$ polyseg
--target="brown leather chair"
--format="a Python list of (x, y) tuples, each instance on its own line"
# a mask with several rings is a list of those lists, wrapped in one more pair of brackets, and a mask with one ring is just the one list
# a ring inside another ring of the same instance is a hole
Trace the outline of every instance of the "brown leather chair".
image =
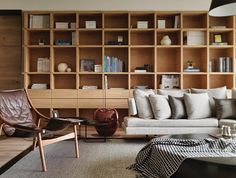
[[(73, 118), (49, 118), (43, 115), (34, 108), (29, 98), (27, 91), (23, 89), (18, 90), (10, 90), (0, 91), (0, 136), (3, 129), (7, 136), (11, 136), (18, 132), (25, 133), (30, 133), (34, 138), (33, 145), (33, 149), (35, 148), (38, 142), (40, 154), (42, 166), (42, 170), (46, 172), (46, 165), (43, 146), (51, 144), (60, 141), (68, 139), (74, 138), (75, 142), (75, 149), (76, 157), (79, 157), (78, 143), (77, 132), (77, 126), (80, 125), (80, 120)], [(54, 133), (63, 130), (67, 129), (71, 124), (73, 127), (73, 132), (59, 137), (55, 137), (48, 139), (42, 139), (45, 133)], [(45, 128), (42, 128), (40, 123), (42, 119), (46, 119), (48, 124)], [(32, 116), (36, 116), (35, 118)]]

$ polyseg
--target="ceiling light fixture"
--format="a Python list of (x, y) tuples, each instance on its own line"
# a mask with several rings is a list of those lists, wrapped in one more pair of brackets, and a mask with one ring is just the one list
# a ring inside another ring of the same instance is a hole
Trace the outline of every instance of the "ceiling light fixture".
[(211, 16), (220, 17), (231, 16), (236, 15), (236, 0), (212, 0), (209, 12), (210, 17)]

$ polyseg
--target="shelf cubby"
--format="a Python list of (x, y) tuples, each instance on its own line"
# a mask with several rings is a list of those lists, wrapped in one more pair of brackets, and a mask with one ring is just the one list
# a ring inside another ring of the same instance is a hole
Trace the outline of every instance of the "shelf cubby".
[(216, 43), (215, 39), (215, 35), (220, 35), (221, 37), (221, 41), (224, 43), (228, 43), (225, 45), (233, 45), (234, 41), (233, 34), (233, 30), (213, 30), (215, 31), (210, 31), (209, 37), (210, 39), (209, 38), (210, 45), (215, 46), (223, 46), (221, 45), (213, 45), (213, 43)]
[(88, 30), (84, 31), (79, 31), (79, 45), (102, 45), (102, 31), (98, 30), (100, 31), (94, 30)]
[(223, 74), (211, 74), (210, 77), (210, 86), (208, 87), (213, 88), (215, 88), (225, 86), (229, 89), (233, 88), (234, 84), (234, 78), (233, 74), (221, 75)]
[(220, 27), (220, 29), (229, 28), (234, 28), (233, 26), (234, 22), (233, 24), (233, 18), (234, 20), (233, 16), (227, 17), (217, 17), (209, 16), (209, 28), (213, 29), (215, 28), (219, 29)]
[(49, 58), (50, 60), (50, 48), (29, 48), (25, 51), (27, 54), (26, 53), (27, 57), (27, 61), (26, 68), (26, 72), (37, 72), (37, 68), (38, 58)]
[[(58, 31), (54, 31), (54, 45), (59, 46), (65, 46), (76, 45), (76, 37), (75, 39), (71, 39), (73, 38), (72, 33), (74, 32), (75, 34), (75, 31), (66, 31), (60, 30)], [(60, 44), (56, 44), (57, 39), (58, 40), (67, 40), (65, 41), (69, 44), (62, 44), (64, 43)]]
[(131, 88), (129, 89), (135, 89), (136, 86), (146, 86), (151, 89), (155, 89), (154, 82), (155, 84), (155, 76), (152, 74), (131, 74), (131, 79), (130, 83), (131, 82), (130, 86)]
[(154, 37), (154, 31), (150, 30), (152, 31), (131, 31), (130, 38), (131, 41), (130, 42), (131, 45), (154, 45), (155, 42)]
[(183, 89), (194, 88), (199, 88), (203, 89), (207, 88), (207, 75), (203, 74), (184, 74), (183, 77)]
[(207, 14), (205, 13), (184, 13), (183, 16), (183, 28), (207, 28)]
[(58, 48), (54, 48), (54, 72), (58, 72), (58, 65), (61, 63), (65, 63), (69, 66), (68, 67), (72, 69), (71, 72), (76, 72), (76, 48), (62, 48), (64, 49)]
[[(160, 20), (165, 20), (165, 28), (180, 28), (180, 14), (178, 13), (160, 13), (160, 14), (158, 13), (156, 17), (157, 21)], [(176, 22), (177, 23), (177, 27), (175, 27), (175, 21), (176, 16), (178, 16), (178, 22)], [(156, 28), (158, 28), (159, 30), (158, 24), (158, 22)]]
[(193, 62), (193, 66), (200, 69), (200, 72), (207, 72), (207, 48), (202, 47), (198, 48), (190, 48), (187, 47), (183, 48), (183, 71), (187, 68), (188, 64), (188, 61), (192, 61)]
[(137, 22), (140, 21), (147, 21), (148, 23), (148, 28), (154, 28), (154, 13), (134, 13), (130, 15), (132, 16), (131, 17), (130, 28), (136, 28), (137, 30)]
[(67, 22), (69, 26), (68, 25), (68, 29), (71, 29), (70, 23), (76, 23), (76, 13), (55, 13), (53, 17), (54, 19), (54, 28), (56, 28), (56, 27), (55, 23), (58, 22)]
[(160, 45), (161, 45), (161, 41), (164, 36), (167, 35), (168, 35), (171, 41), (171, 45), (180, 45), (181, 43), (181, 32), (178, 30), (174, 31), (170, 31), (166, 30), (167, 31), (157, 31), (157, 36), (156, 34), (157, 39), (157, 43), (155, 44)]
[(157, 63), (156, 61), (157, 72), (180, 72), (181, 70), (181, 49), (179, 48), (170, 48), (167, 47), (163, 48), (157, 48)]
[(61, 108), (53, 108), (53, 110), (57, 110), (59, 115), (59, 117), (76, 117), (77, 116), (77, 112), (75, 108), (65, 108), (67, 109)]
[[(105, 31), (104, 43), (106, 43), (103, 45), (128, 45), (128, 29), (127, 31), (125, 30), (126, 31), (122, 30), (123, 31), (117, 30), (118, 31), (111, 30), (113, 31)], [(123, 42), (118, 42), (118, 37), (122, 37), (123, 38)]]
[(118, 88), (117, 89), (119, 88), (124, 89), (128, 89), (128, 74), (107, 74), (107, 79), (108, 89), (114, 88), (114, 89)]
[(36, 45), (43, 46), (43, 45), (39, 45), (39, 43), (44, 43), (44, 45), (51, 45), (50, 44), (50, 31), (43, 31), (37, 30), (39, 31), (28, 31), (28, 37), (27, 35), (28, 40), (26, 44), (27, 45)]
[(104, 28), (128, 28), (128, 13), (105, 13), (104, 16)]
[(83, 86), (97, 86), (99, 90), (100, 89), (103, 89), (103, 76), (100, 74), (80, 74), (79, 77), (79, 87), (81, 90)]
[(162, 76), (164, 75), (177, 76), (179, 79), (179, 87), (174, 89), (180, 89), (181, 87), (180, 83), (181, 85), (181, 80), (180, 82), (181, 78), (181, 75), (180, 74), (172, 73), (165, 73), (163, 74), (158, 74), (157, 76), (157, 80), (156, 84), (157, 84), (156, 88), (159, 89), (163, 89), (159, 86), (161, 85)]
[(28, 87), (26, 88), (31, 89), (32, 85), (35, 84), (47, 84), (47, 89), (50, 89), (50, 74), (28, 74), (27, 77), (27, 82), (26, 80), (27, 86)]
[(150, 65), (150, 71), (147, 72), (154, 72), (155, 70), (154, 63), (155, 59), (154, 48), (143, 48), (139, 47), (141, 48), (131, 48), (131, 55), (130, 53), (131, 58), (130, 63), (131, 61), (131, 72), (134, 72), (136, 67), (143, 67), (145, 63)]
[(86, 21), (96, 21), (96, 28), (102, 28), (102, 13), (80, 13), (79, 16), (79, 28), (84, 28), (86, 27), (85, 24)]
[(117, 47), (118, 48), (114, 47), (105, 47), (104, 53), (106, 57), (107, 56), (112, 57), (112, 56), (116, 57), (122, 61), (123, 61), (124, 65), (124, 72), (128, 72), (128, 56), (129, 52), (128, 47), (121, 48)]
[[(206, 46), (208, 42), (207, 37), (207, 32), (204, 28), (204, 30), (200, 29), (202, 30), (195, 30), (189, 29), (191, 30), (187, 29), (189, 30), (183, 30), (183, 36), (182, 34), (183, 41), (183, 45), (186, 46)], [(188, 32), (199, 32), (203, 33), (203, 37), (201, 36), (191, 36), (191, 34), (189, 38), (191, 39), (188, 39), (188, 38)], [(202, 38), (201, 40), (197, 38)]]
[(62, 74), (54, 74), (54, 89), (76, 89), (76, 75), (74, 74), (68, 74), (64, 73)]

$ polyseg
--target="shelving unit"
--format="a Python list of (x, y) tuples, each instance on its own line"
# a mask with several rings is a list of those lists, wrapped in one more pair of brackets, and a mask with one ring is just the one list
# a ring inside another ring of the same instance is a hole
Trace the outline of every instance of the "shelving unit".
[[(180, 89), (195, 87), (196, 88), (212, 88), (226, 85), (228, 89), (235, 87), (236, 76), (235, 71), (236, 65), (235, 61), (236, 47), (236, 17), (209, 17), (206, 12), (89, 12), (62, 12), (58, 11), (54, 12), (38, 12), (25, 11), (24, 16), (24, 85), (29, 91), (31, 97), (35, 105), (48, 115), (52, 109), (58, 109), (61, 116), (79, 116), (91, 118), (95, 109), (103, 107), (116, 107), (120, 115), (120, 122), (122, 122), (122, 117), (128, 114), (127, 106), (127, 98), (132, 96), (133, 89), (137, 86), (146, 86), (154, 90), (159, 89), (162, 75), (169, 75), (178, 76), (180, 80)], [(124, 63), (123, 72), (104, 72), (104, 56), (116, 57)], [(226, 72), (212, 71), (210, 68), (210, 62), (217, 62), (220, 57), (228, 57), (232, 58), (232, 71)], [(29, 28), (29, 19), (30, 15), (41, 15), (39, 14), (50, 16), (49, 28)], [(93, 59), (96, 65), (102, 65), (103, 71), (99, 72), (91, 72), (81, 71), (81, 59)], [(189, 32), (200, 32), (204, 33), (203, 43), (195, 45), (186, 45), (186, 34)], [(50, 59), (50, 72), (37, 72), (37, 59), (41, 57)], [(192, 61), (194, 66), (199, 68), (200, 72), (183, 72), (190, 60)], [(31, 87), (33, 83), (46, 83), (48, 87), (47, 90), (32, 90)], [(72, 72), (59, 72), (57, 68), (58, 64), (63, 62), (67, 63)], [(213, 45), (216, 34), (220, 34), (222, 38), (222, 42), (227, 42), (227, 45)], [(171, 45), (161, 45), (161, 41), (164, 35), (169, 35), (172, 42)], [(149, 71), (142, 73), (135, 72), (135, 67), (143, 67), (147, 63), (149, 67)], [(55, 22), (68, 22), (68, 28), (56, 29)], [(137, 21), (147, 21), (149, 28), (137, 28)], [(56, 40), (62, 40), (71, 41), (74, 34), (73, 43), (62, 45), (56, 45)], [(96, 28), (86, 28), (86, 21), (96, 21)], [(98, 90), (83, 90), (82, 86), (96, 85)], [(165, 28), (158, 28), (158, 20), (165, 20)], [(105, 91), (104, 80), (106, 75), (108, 88)], [(71, 28), (71, 23), (75, 23), (75, 28)], [(45, 45), (39, 45), (39, 41), (43, 41)], [(123, 40), (118, 42), (118, 38)], [(179, 19), (177, 23), (174, 22)]]

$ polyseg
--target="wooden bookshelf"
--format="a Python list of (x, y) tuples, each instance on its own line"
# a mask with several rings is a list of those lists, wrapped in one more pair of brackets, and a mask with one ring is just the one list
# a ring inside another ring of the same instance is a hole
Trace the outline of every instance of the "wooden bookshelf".
[[(195, 87), (198, 88), (212, 88), (226, 85), (228, 89), (235, 87), (235, 73), (236, 65), (235, 61), (236, 49), (236, 17), (209, 17), (207, 12), (176, 12), (172, 11), (162, 12), (84, 12), (69, 11), (67, 12), (54, 11), (48, 11), (44, 12), (36, 11), (26, 11), (24, 14), (24, 24), (23, 28), (24, 34), (24, 85), (29, 91), (31, 97), (35, 105), (48, 115), (50, 115), (52, 109), (58, 109), (61, 116), (79, 116), (91, 118), (95, 109), (103, 107), (113, 107), (117, 108), (120, 115), (120, 124), (123, 120), (122, 117), (128, 114), (127, 105), (127, 98), (132, 96), (133, 89), (137, 86), (146, 86), (154, 90), (159, 89), (162, 75), (171, 75), (178, 76), (180, 80), (180, 89)], [(91, 72), (81, 71), (81, 60), (86, 59), (93, 59), (96, 65), (101, 65), (104, 70), (104, 56), (113, 56), (119, 58), (124, 64), (123, 72)], [(232, 71), (219, 72), (210, 70), (210, 62), (217, 62), (219, 57), (230, 57), (232, 60)], [(30, 28), (30, 15), (40, 15), (40, 14), (49, 16), (49, 28)], [(188, 45), (186, 42), (186, 35), (190, 32), (203, 32), (203, 42), (200, 44)], [(37, 72), (37, 59), (40, 57), (46, 57), (50, 58), (50, 72)], [(199, 68), (200, 72), (184, 72), (189, 60), (193, 62), (194, 66)], [(58, 64), (63, 62), (67, 63), (72, 72), (59, 72), (57, 68)], [(48, 87), (46, 90), (32, 90), (31, 87), (33, 83), (46, 83)], [(145, 63), (149, 65), (149, 71), (145, 73), (135, 73), (135, 67), (144, 67)], [(164, 35), (168, 35), (172, 41), (171, 45), (161, 45), (161, 41)], [(222, 42), (228, 43), (223, 45), (214, 45), (216, 34), (221, 34)], [(63, 45), (56, 45), (56, 42), (59, 40), (72, 41), (72, 33), (74, 36), (74, 43)], [(56, 28), (56, 22), (68, 22), (68, 28)], [(148, 24), (148, 28), (138, 28), (137, 21), (146, 21)], [(86, 28), (86, 21), (96, 21), (96, 28)], [(94, 85), (99, 88), (96, 90), (85, 90), (81, 88), (87, 85)], [(165, 28), (158, 27), (158, 20), (165, 20)], [(108, 83), (108, 88), (106, 91), (103, 82), (106, 75)], [(45, 45), (39, 45), (39, 41), (43, 41)], [(70, 28), (71, 24), (75, 24), (75, 28)], [(123, 41), (117, 42), (121, 36)], [(177, 23), (174, 22), (179, 19)]]

